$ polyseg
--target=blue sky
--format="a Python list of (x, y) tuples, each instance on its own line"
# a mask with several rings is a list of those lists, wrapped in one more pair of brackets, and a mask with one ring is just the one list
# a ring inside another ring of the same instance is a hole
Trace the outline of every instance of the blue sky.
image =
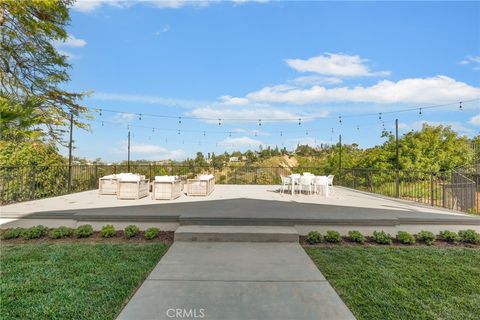
[[(126, 159), (126, 138), (129, 127), (132, 133), (132, 159), (182, 159), (194, 155), (196, 151), (220, 153), (224, 151), (258, 149), (260, 145), (292, 148), (298, 143), (318, 144), (335, 142), (341, 133), (344, 142), (367, 147), (383, 142), (380, 136), (382, 129), (392, 130), (395, 118), (399, 119), (401, 133), (420, 127), (422, 122), (450, 125), (462, 134), (474, 137), (480, 130), (479, 99), (480, 95), (480, 2), (299, 2), (255, 1), (222, 2), (218, 1), (149, 1), (135, 2), (113, 1), (79, 1), (72, 10), (68, 41), (57, 44), (57, 48), (68, 55), (73, 68), (68, 88), (79, 91), (93, 91), (92, 96), (84, 100), (86, 106), (103, 111), (95, 113), (90, 132), (75, 131), (76, 156), (116, 161)], [(422, 108), (411, 112), (388, 113), (397, 109)], [(449, 106), (428, 109), (424, 107), (444, 104)], [(462, 111), (458, 108), (458, 101), (464, 101)], [(153, 117), (149, 114), (169, 117)]]

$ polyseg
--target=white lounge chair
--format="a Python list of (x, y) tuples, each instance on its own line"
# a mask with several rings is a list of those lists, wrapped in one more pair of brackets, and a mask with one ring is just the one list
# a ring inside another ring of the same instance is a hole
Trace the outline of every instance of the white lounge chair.
[(99, 178), (99, 194), (102, 195), (115, 195), (117, 192), (117, 178), (115, 174), (111, 174), (113, 175), (109, 175)]
[(178, 176), (156, 176), (154, 181), (152, 183), (152, 199), (161, 200), (172, 200), (177, 198), (181, 196), (182, 185), (181, 181)]
[(314, 185), (315, 193), (319, 194), (320, 192), (321, 191), (327, 198), (329, 194), (328, 177), (324, 176), (316, 176), (314, 179)]
[(210, 174), (202, 174), (197, 177), (197, 179), (187, 179), (187, 196), (206, 196), (213, 192), (215, 185), (215, 180), (214, 175)]
[(136, 174), (126, 173), (122, 173), (117, 175), (118, 182), (117, 183), (117, 199), (139, 199), (148, 196), (149, 192), (149, 180), (144, 176)]

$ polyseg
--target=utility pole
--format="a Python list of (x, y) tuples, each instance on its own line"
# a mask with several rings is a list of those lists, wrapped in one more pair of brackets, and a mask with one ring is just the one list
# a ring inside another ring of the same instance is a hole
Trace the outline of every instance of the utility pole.
[(72, 145), (73, 139), (72, 140), (73, 134), (73, 113), (71, 110), (70, 115), (70, 121), (69, 140), (69, 146), (68, 171), (68, 178), (67, 187), (68, 193), (71, 193), (72, 173), (72, 155), (73, 143)]
[(128, 131), (128, 151), (127, 166), (127, 172), (130, 172), (130, 131)]
[(398, 119), (395, 119), (395, 187), (396, 185), (395, 194), (396, 198), (399, 198), (399, 157), (398, 130)]

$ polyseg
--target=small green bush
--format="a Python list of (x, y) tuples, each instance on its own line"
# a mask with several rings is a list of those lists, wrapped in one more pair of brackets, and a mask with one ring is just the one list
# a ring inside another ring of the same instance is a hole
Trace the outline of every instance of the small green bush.
[(454, 243), (460, 241), (460, 238), (458, 234), (454, 232), (447, 230), (439, 232), (442, 239), (448, 242)]
[(465, 243), (470, 243), (475, 244), (480, 243), (480, 234), (476, 232), (476, 231), (472, 229), (467, 229), (469, 230), (462, 230), (458, 232), (458, 234), (460, 238), (461, 241)]
[(400, 243), (405, 244), (413, 244), (416, 242), (415, 237), (411, 234), (405, 231), (399, 231), (397, 235), (397, 239)]
[(116, 231), (113, 225), (108, 224), (104, 226), (103, 226), (101, 231), (102, 237), (107, 238), (114, 237), (116, 233)]
[(317, 231), (312, 231), (307, 234), (307, 238), (306, 239), (307, 243), (312, 244), (317, 244), (323, 242), (323, 236)]
[(364, 235), (360, 232), (356, 230), (352, 230), (354, 231), (349, 231), (348, 236), (349, 234), (349, 240), (353, 242), (356, 242), (362, 244), (364, 243), (366, 239)]
[(71, 228), (64, 226), (60, 226), (60, 227), (52, 229), (49, 233), (49, 237), (53, 239), (56, 239), (68, 237), (72, 235), (73, 231)]
[(86, 224), (86, 225), (79, 226), (74, 232), (75, 237), (80, 238), (86, 238), (92, 235), (93, 233), (93, 229), (91, 225), (90, 224)]
[(153, 228), (148, 228), (145, 232), (145, 237), (147, 240), (151, 240), (157, 237), (159, 233), (160, 232), (158, 228), (152, 227)]
[(127, 225), (129, 226), (125, 227), (124, 232), (126, 238), (131, 238), (135, 236), (139, 233), (139, 228), (135, 225)]
[(390, 234), (385, 233), (383, 230), (381, 231), (374, 231), (373, 234), (374, 241), (379, 244), (391, 244), (392, 242)]
[(33, 227), (25, 229), (21, 232), (21, 237), (26, 240), (42, 238), (40, 237), (44, 236), (47, 232), (47, 228), (41, 225), (38, 225)]
[(432, 232), (423, 230), (416, 235), (417, 240), (423, 242), (428, 245), (432, 245), (433, 243), (436, 239), (436, 237)]
[(336, 231), (330, 230), (328, 230), (326, 235), (325, 238), (326, 241), (329, 242), (333, 243), (337, 243), (341, 242), (342, 239), (340, 233)]
[(7, 240), (8, 239), (14, 239), (20, 237), (21, 233), (25, 230), (22, 228), (11, 228), (13, 229), (8, 229), (3, 231), (1, 235), (1, 239)]

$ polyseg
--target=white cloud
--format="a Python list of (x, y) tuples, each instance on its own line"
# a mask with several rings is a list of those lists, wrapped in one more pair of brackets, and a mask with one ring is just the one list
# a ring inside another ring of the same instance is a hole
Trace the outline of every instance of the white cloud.
[(103, 5), (107, 5), (118, 8), (127, 8), (135, 4), (132, 2), (121, 0), (76, 0), (74, 3), (72, 8), (77, 11), (82, 12), (89, 13), (87, 12), (92, 12), (99, 8)]
[(366, 87), (362, 86), (350, 87), (338, 87), (330, 89), (322, 86), (315, 86), (305, 89), (289, 86), (282, 85), (267, 87), (255, 92), (250, 93), (246, 96), (249, 100), (270, 103), (302, 104), (317, 103), (340, 102), (368, 103), (389, 104), (399, 103), (410, 104), (430, 104), (454, 102), (454, 101), (476, 99), (480, 97), (480, 88), (474, 87), (467, 84), (448, 77), (439, 75), (434, 77), (426, 78), (412, 78), (400, 80), (396, 82), (387, 80), (383, 80), (372, 86)]
[(460, 64), (465, 65), (472, 65), (474, 70), (480, 70), (480, 56), (466, 56), (461, 62), (460, 60)]
[(304, 76), (302, 77), (298, 77), (292, 80), (289, 80), (288, 82), (297, 86), (302, 86), (321, 85), (330, 85), (343, 83), (341, 79), (336, 77), (312, 76)]
[(69, 34), (66, 39), (65, 41), (56, 41), (52, 44), (57, 48), (62, 48), (67, 47), (71, 48), (78, 47), (83, 47), (87, 44), (86, 40), (77, 38), (72, 34)]
[(112, 122), (119, 123), (129, 123), (136, 119), (139, 116), (133, 113), (118, 113), (113, 116)]
[(245, 147), (252, 148), (256, 148), (260, 145), (265, 145), (261, 141), (247, 137), (248, 136), (242, 136), (244, 137), (232, 138), (227, 138), (219, 142), (219, 144), (228, 148), (240, 148)]
[(170, 30), (170, 26), (168, 24), (164, 26), (159, 30), (157, 30), (157, 31), (153, 33), (156, 36), (158, 36), (169, 31)]
[(468, 122), (469, 123), (475, 126), (480, 126), (480, 114), (476, 115), (470, 118)]
[[(157, 160), (166, 160), (170, 159), (175, 160), (180, 160), (185, 159), (187, 155), (185, 151), (181, 149), (170, 150), (159, 145), (151, 144), (139, 144), (132, 142), (130, 150), (132, 156), (138, 159)], [(123, 141), (117, 144), (118, 146), (110, 150), (114, 154), (127, 154), (127, 141)]]
[(249, 103), (249, 100), (245, 98), (233, 97), (229, 95), (223, 95), (225, 96), (221, 96), (220, 99), (221, 103), (227, 104), (230, 105), (245, 105)]
[(382, 76), (389, 75), (391, 71), (372, 72), (367, 65), (364, 64), (369, 60), (363, 59), (357, 55), (351, 55), (340, 53), (324, 53), (324, 54), (304, 60), (300, 59), (286, 59), (285, 62), (292, 68), (300, 72), (312, 72), (324, 75), (339, 77), (377, 76)]
[(261, 119), (262, 123), (273, 122), (296, 122), (299, 118), (303, 118), (305, 121), (312, 117), (324, 117), (328, 115), (327, 111), (319, 111), (314, 114), (310, 113), (307, 115), (279, 108), (267, 106), (258, 108), (252, 105), (234, 109), (223, 106), (210, 106), (193, 109), (189, 114), (191, 116), (207, 119), (205, 122), (210, 123), (218, 123), (218, 119), (222, 119), (222, 123), (230, 122), (254, 121)]
[(205, 7), (209, 5), (213, 1), (203, 0), (150, 0), (146, 0), (142, 2), (148, 3), (158, 8), (175, 9), (181, 8), (187, 6)]
[(180, 99), (168, 98), (159, 96), (145, 95), (128, 94), (120, 93), (109, 93), (95, 92), (91, 98), (91, 99), (103, 101), (118, 101), (125, 102), (142, 103), (155, 105), (159, 105), (171, 107), (188, 108), (193, 108), (203, 104), (204, 105), (210, 103), (206, 101), (199, 101)]

